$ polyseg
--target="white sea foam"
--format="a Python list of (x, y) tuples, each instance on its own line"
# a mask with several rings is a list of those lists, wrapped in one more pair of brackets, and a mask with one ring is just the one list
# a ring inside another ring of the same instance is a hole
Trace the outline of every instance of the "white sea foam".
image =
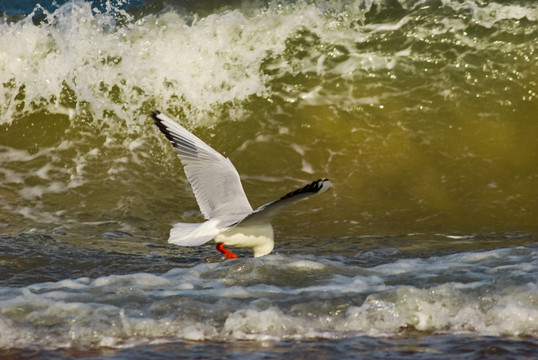
[[(396, 267), (407, 261), (406, 276), (392, 269), (390, 264), (369, 269), (343, 263), (321, 259), (284, 257), (271, 255), (261, 260), (243, 259), (232, 262), (200, 264), (190, 268), (177, 268), (163, 274), (112, 275), (95, 279), (84, 278), (37, 284), (22, 288), (0, 288), (0, 348), (25, 347), (32, 344), (49, 348), (68, 347), (88, 348), (97, 347), (122, 347), (171, 341), (175, 339), (224, 341), (233, 340), (272, 341), (286, 339), (339, 338), (358, 335), (393, 336), (409, 329), (432, 333), (522, 336), (538, 336), (538, 300), (536, 248), (516, 248), (489, 251), (482, 258), (478, 252), (424, 259), (419, 264), (414, 259), (398, 259)], [(526, 265), (516, 274), (494, 274), (484, 270), (491, 253), (511, 256), (510, 263)], [(425, 271), (446, 281), (424, 283), (421, 274)], [(468, 286), (476, 271), (485, 280)], [(455, 276), (451, 268), (464, 268), (468, 271)], [(528, 281), (515, 284), (512, 275), (519, 279), (527, 277)], [(439, 265), (428, 268), (427, 263)]]
[(510, 20), (514, 19), (518, 20), (526, 18), (531, 21), (538, 21), (538, 9), (535, 7), (524, 7), (518, 4), (502, 4), (491, 2), (493, 3), (479, 4), (473, 1), (469, 1), (462, 3), (457, 3), (448, 1), (444, 4), (458, 10), (463, 8), (467, 8), (472, 11), (473, 18), (476, 22), (485, 27), (490, 28), (496, 23), (503, 20)]
[[(134, 18), (111, 5), (105, 12), (94, 11), (89, 1), (73, 0), (51, 13), (45, 11), (47, 20), (36, 26), (30, 17), (16, 23), (0, 23), (0, 47), (10, 51), (0, 53), (0, 90), (2, 122), (10, 122), (13, 117), (42, 108), (58, 113), (64, 113), (71, 118), (76, 114), (84, 118), (103, 119), (115, 115), (122, 119), (129, 119), (129, 131), (145, 118), (140, 116), (156, 105), (189, 115), (191, 121), (206, 119), (220, 104), (238, 104), (252, 96), (271, 96), (272, 92), (270, 81), (276, 78), (300, 73), (341, 79), (338, 91), (329, 90), (324, 83), (307, 89), (290, 86), (279, 95), (293, 102), (300, 101), (307, 104), (326, 104), (348, 102), (350, 106), (357, 105), (343, 88), (350, 87), (365, 73), (393, 69), (409, 56), (409, 52), (392, 54), (356, 50), (356, 46), (375, 33), (399, 30), (415, 18), (411, 14), (392, 24), (360, 24), (373, 1), (357, 1), (344, 4), (329, 2), (323, 5), (299, 1), (283, 6), (272, 4), (265, 8), (235, 10), (192, 19), (171, 11)], [(490, 4), (481, 7), (473, 2), (458, 3), (445, 2), (443, 6), (472, 9), (475, 21), (489, 27), (502, 20), (526, 18), (534, 22), (538, 16), (537, 10), (517, 5)], [(465, 24), (460, 18), (434, 27), (416, 28), (414, 36), (431, 36), (433, 31), (444, 33), (464, 28)], [(294, 40), (307, 52), (297, 57), (287, 56), (298, 50), (289, 47)], [(462, 36), (459, 40), (473, 46), (478, 45)], [(230, 111), (241, 111), (234, 105)], [(383, 1), (376, 4), (383, 8)]]
[[(73, 93), (76, 99), (76, 111), (81, 115), (91, 115), (101, 119), (107, 110), (127, 119), (133, 118), (141, 104), (155, 98), (161, 106), (183, 107), (187, 104), (194, 109), (209, 111), (209, 107), (215, 104), (242, 100), (253, 94), (262, 95), (265, 88), (259, 66), (267, 51), (282, 44), (277, 40), (284, 28), (266, 32), (274, 26), (275, 17), (261, 17), (255, 21), (248, 19), (239, 11), (233, 11), (200, 19), (188, 25), (186, 19), (173, 12), (147, 16), (124, 27), (116, 26), (115, 13), (94, 13), (89, 2), (73, 1), (48, 14), (48, 22), (35, 26), (29, 19), (13, 24), (0, 24), (0, 46), (11, 49), (0, 58), (1, 83), (10, 84), (0, 88), (0, 96), (6, 100), (2, 109), (3, 121), (10, 119), (21, 102), (14, 99), (23, 88), (25, 104), (49, 102), (49, 107), (56, 112), (61, 112), (66, 94)], [(296, 26), (283, 21), (285, 27)], [(27, 105), (24, 111), (32, 111)]]

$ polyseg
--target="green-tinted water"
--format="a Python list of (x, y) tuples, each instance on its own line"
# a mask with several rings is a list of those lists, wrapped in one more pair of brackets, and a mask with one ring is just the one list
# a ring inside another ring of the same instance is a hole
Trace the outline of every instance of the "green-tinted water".
[[(473, 6), (456, 3), (409, 8), (375, 6), (366, 13), (354, 4), (329, 10), (301, 3), (283, 8), (229, 12), (204, 18), (188, 26), (173, 12), (143, 17), (125, 27), (103, 30), (97, 26), (108, 18), (94, 14), (80, 24), (58, 16), (61, 26), (18, 23), (4, 26), (3, 44), (21, 38), (4, 57), (2, 77), (4, 101), (1, 132), (5, 226), (18, 232), (33, 227), (35, 219), (57, 227), (91, 221), (125, 222), (127, 213), (135, 219), (128, 225), (139, 229), (151, 214), (166, 212), (152, 224), (160, 233), (173, 221), (185, 219), (182, 211), (197, 209), (188, 187), (183, 185), (182, 169), (151, 124), (148, 113), (156, 107), (175, 115), (215, 148), (228, 155), (240, 171), (253, 204), (258, 205), (317, 177), (330, 177), (335, 186), (333, 193), (314, 203), (303, 204), (293, 210), (299, 214), (314, 206), (316, 211), (307, 217), (295, 216), (278, 220), (283, 232), (290, 234), (333, 235), (536, 231), (538, 170), (536, 19), (535, 10), (514, 5), (497, 12), (499, 5)], [(165, 211), (158, 209), (166, 201)]]

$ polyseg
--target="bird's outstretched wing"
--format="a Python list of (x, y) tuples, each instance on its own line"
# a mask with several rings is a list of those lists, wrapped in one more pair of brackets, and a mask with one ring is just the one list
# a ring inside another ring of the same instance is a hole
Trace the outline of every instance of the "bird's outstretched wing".
[(268, 203), (259, 207), (255, 211), (240, 222), (241, 225), (245, 225), (270, 222), (279, 212), (296, 202), (309, 197), (320, 194), (326, 191), (332, 186), (328, 179), (319, 179), (303, 187), (289, 193), (277, 200)]
[(236, 214), (246, 215), (253, 211), (244, 192), (238, 172), (230, 161), (169, 117), (155, 110), (152, 115), (155, 123), (164, 134), (171, 142), (175, 151), (183, 164), (186, 176), (191, 185), (198, 204), (203, 215), (208, 219)]

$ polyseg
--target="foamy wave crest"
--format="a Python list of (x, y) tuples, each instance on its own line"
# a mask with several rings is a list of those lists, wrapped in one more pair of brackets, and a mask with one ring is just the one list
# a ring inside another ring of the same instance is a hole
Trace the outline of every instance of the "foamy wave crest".
[(112, 114), (129, 118), (146, 106), (153, 107), (155, 103), (183, 109), (186, 104), (203, 110), (212, 103), (243, 99), (250, 94), (260, 92), (259, 77), (250, 70), (248, 61), (229, 54), (231, 37), (240, 36), (242, 16), (239, 12), (211, 17), (188, 26), (185, 19), (174, 13), (146, 16), (136, 21), (125, 12), (112, 8), (107, 12), (95, 12), (87, 1), (75, 0), (50, 13), (45, 11), (46, 20), (35, 26), (30, 16), (15, 24), (2, 24), (0, 45), (11, 50), (1, 59), (2, 79), (1, 96), (5, 99), (2, 113), (6, 118), (34, 111), (41, 108), (89, 117), (103, 118)]
[[(538, 336), (538, 304), (536, 280), (536, 252), (531, 246), (460, 254), (424, 259), (401, 259), (395, 262), (368, 268), (320, 258), (285, 257), (274, 255), (261, 259), (242, 259), (232, 262), (200, 264), (190, 268), (174, 269), (162, 275), (145, 273), (106, 276), (95, 279), (83, 278), (31, 285), (23, 288), (2, 288), (0, 292), (0, 348), (22, 348), (31, 344), (49, 348), (72, 347), (78, 348), (121, 347), (184, 340), (231, 341), (235, 340), (276, 341), (289, 339), (342, 338), (364, 335), (375, 336), (394, 336), (410, 330), (433, 334), (453, 334), (470, 333), (480, 335)], [(441, 277), (447, 281), (439, 283)]]
[(213, 111), (212, 107), (240, 102), (252, 96), (264, 96), (267, 92), (266, 73), (260, 72), (260, 68), (268, 53), (282, 52), (286, 38), (300, 26), (321, 28), (325, 25), (321, 9), (305, 4), (292, 8), (287, 15), (280, 9), (258, 9), (255, 13), (247, 15), (238, 10), (215, 14), (202, 18), (183, 16), (173, 11), (146, 15), (136, 19), (124, 11), (110, 6), (106, 12), (95, 11), (89, 2), (74, 0), (52, 12), (42, 9), (47, 18), (36, 25), (32, 20), (32, 14), (20, 22), (0, 24), (0, 46), (11, 49), (0, 58), (1, 78), (0, 97), (4, 99), (1, 111), (4, 121), (41, 109), (99, 119), (113, 115), (126, 119), (147, 112), (155, 107), (168, 108), (174, 113), (188, 114), (192, 117)]
[[(536, 10), (520, 6), (478, 5), (473, 2), (441, 4), (439, 14), (428, 17), (420, 17), (420, 2), (411, 6), (406, 0), (399, 5), (403, 15), (398, 19), (384, 17), (386, 3), (382, 1), (328, 2), (321, 4), (300, 1), (288, 4), (276, 2), (264, 7), (233, 10), (200, 18), (171, 10), (165, 12), (134, 17), (124, 10), (109, 4), (104, 11), (93, 9), (89, 2), (74, 0), (51, 12), (43, 9), (46, 18), (36, 25), (30, 16), (16, 23), (0, 23), (0, 47), (10, 50), (0, 55), (0, 96), (3, 104), (0, 108), (3, 122), (40, 109), (99, 119), (114, 116), (124, 119), (134, 119), (158, 106), (176, 115), (187, 115), (194, 121), (222, 111), (231, 115), (241, 110), (240, 103), (255, 97), (273, 101), (273, 97), (306, 104), (338, 104), (346, 107), (378, 103), (392, 93), (389, 88), (370, 89), (365, 96), (364, 84), (373, 73), (392, 80), (396, 68), (413, 71), (414, 66), (408, 60), (444, 64), (446, 56), (417, 52), (413, 49), (415, 42), (427, 47), (448, 42), (473, 48), (491, 47), (490, 40), (478, 41), (468, 36), (466, 30), (469, 25), (460, 14), (467, 16), (481, 26), (490, 27), (503, 21), (526, 18), (534, 22), (538, 16)], [(401, 45), (380, 49), (372, 45), (387, 37)], [(448, 69), (459, 75), (459, 65), (447, 63)], [(454, 12), (447, 15), (444, 8)]]

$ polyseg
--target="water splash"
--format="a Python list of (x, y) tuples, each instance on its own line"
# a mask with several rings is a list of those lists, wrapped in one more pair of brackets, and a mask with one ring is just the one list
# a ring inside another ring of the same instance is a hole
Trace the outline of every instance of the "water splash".
[[(245, 259), (221, 263), (199, 264), (189, 268), (175, 269), (163, 274), (138, 273), (126, 275), (111, 275), (91, 279), (86, 277), (31, 285), (24, 288), (0, 288), (0, 348), (23, 348), (31, 344), (53, 349), (63, 347), (81, 349), (105, 347), (120, 348), (178, 340), (213, 341), (231, 341), (238, 340), (267, 341), (321, 339), (342, 339), (355, 336), (395, 336), (418, 330), (424, 334), (470, 334), (484, 336), (536, 336), (537, 299), (536, 276), (536, 250), (532, 247), (516, 247), (482, 252), (472, 252), (421, 259), (404, 259), (368, 268), (322, 258), (270, 256), (260, 259)], [(507, 287), (502, 285), (517, 278), (519, 284)], [(422, 286), (415, 285), (420, 277)], [(442, 285), (437, 281), (444, 277)]]
[[(252, 98), (282, 99), (304, 105), (335, 104), (350, 109), (362, 104), (379, 104), (396, 94), (388, 88), (370, 89), (367, 95), (363, 94), (372, 74), (389, 79), (407, 68), (412, 72), (418, 62), (425, 62), (430, 70), (467, 74), (475, 79), (472, 68), (466, 69), (475, 51), (492, 47), (487, 31), (485, 42), (480, 28), (492, 29), (513, 37), (511, 26), (504, 26), (502, 21), (528, 19), (527, 32), (532, 33), (537, 16), (536, 9), (518, 5), (504, 7), (497, 4), (479, 5), (473, 2), (436, 4), (434, 16), (420, 17), (424, 11), (417, 5), (401, 4), (401, 12), (386, 8), (383, 2), (359, 1), (343, 4), (337, 1), (318, 4), (303, 1), (292, 4), (270, 3), (268, 7), (236, 9), (200, 18), (174, 11), (132, 16), (120, 4), (107, 2), (102, 11), (81, 0), (74, 0), (52, 11), (39, 8), (46, 17), (37, 26), (32, 20), (32, 14), (17, 23), (0, 23), (1, 47), (11, 49), (0, 58), (1, 78), (0, 97), (4, 99), (1, 111), (3, 122), (41, 110), (96, 119), (111, 118), (134, 119), (132, 127), (141, 121), (140, 116), (156, 106), (198, 122), (220, 112), (238, 111), (244, 102)], [(534, 55), (527, 52), (525, 43), (514, 44), (500, 38), (494, 49), (505, 50), (508, 45), (519, 57), (524, 55), (531, 61)], [(385, 50), (379, 47), (387, 37), (402, 40), (398, 47)], [(395, 23), (377, 21), (381, 14), (402, 15)], [(440, 83), (439, 93), (453, 98), (457, 94)], [(499, 69), (485, 68), (485, 76), (500, 77)], [(442, 50), (442, 43), (451, 44), (454, 54)], [(525, 71), (521, 68), (516, 75), (520, 79)]]

